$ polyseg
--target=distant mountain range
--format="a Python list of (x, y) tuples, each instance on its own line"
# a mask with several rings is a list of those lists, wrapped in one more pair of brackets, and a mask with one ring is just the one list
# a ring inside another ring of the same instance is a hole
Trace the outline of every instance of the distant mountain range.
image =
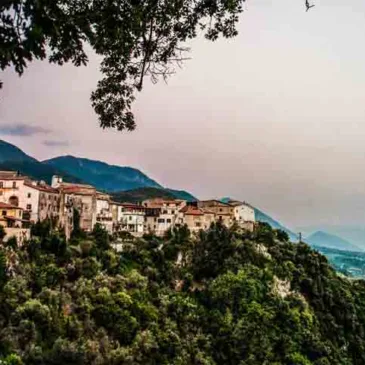
[(304, 239), (305, 242), (313, 246), (317, 246), (326, 247), (330, 248), (335, 249), (350, 251), (363, 251), (359, 247), (344, 239), (338, 236), (321, 231), (317, 231), (308, 237)]
[(72, 156), (62, 156), (44, 161), (42, 163), (57, 169), (63, 171), (76, 177), (104, 191), (113, 192), (123, 191), (145, 187), (153, 187), (163, 189), (163, 187), (155, 181), (150, 178), (139, 170), (131, 167), (124, 167), (112, 165), (99, 161), (92, 160), (84, 158), (79, 158)]
[[(110, 165), (104, 162), (70, 156), (65, 156), (57, 157), (41, 162), (23, 152), (21, 149), (7, 142), (0, 140), (0, 170), (15, 170), (36, 180), (43, 180), (51, 184), (52, 175), (61, 175), (67, 182), (85, 183), (93, 185), (99, 190), (118, 195), (118, 193), (127, 192), (125, 196), (131, 201), (135, 201), (136, 197), (141, 196), (141, 189), (146, 188), (152, 188), (156, 189), (154, 195), (170, 196), (172, 198), (176, 198), (190, 200), (198, 200), (191, 194), (183, 190), (177, 190), (164, 187), (139, 170), (131, 167), (125, 167)], [(142, 195), (146, 198), (149, 197), (146, 190)]]

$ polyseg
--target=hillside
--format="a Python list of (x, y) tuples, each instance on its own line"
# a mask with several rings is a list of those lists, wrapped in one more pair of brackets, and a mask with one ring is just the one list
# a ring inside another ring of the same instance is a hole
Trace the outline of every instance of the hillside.
[(37, 160), (23, 152), (22, 150), (15, 146), (2, 140), (0, 140), (0, 163), (9, 162), (9, 161), (16, 162), (27, 162), (34, 163), (38, 162)]
[[(0, 170), (15, 170), (36, 180), (43, 180), (51, 184), (52, 175), (59, 175), (63, 176), (64, 180), (70, 182), (91, 184), (100, 190), (122, 196), (127, 201), (139, 201), (140, 198), (146, 199), (152, 197), (160, 197), (175, 198), (189, 200), (197, 200), (194, 196), (183, 190), (177, 190), (165, 188), (139, 170), (131, 167), (123, 167), (111, 165), (104, 162), (70, 156), (57, 157), (52, 159), (41, 162), (23, 152), (21, 149), (7, 142), (0, 140)], [(122, 191), (128, 191), (125, 196), (118, 193)], [(155, 189), (147, 190), (142, 190), (146, 187)], [(137, 189), (141, 190), (133, 191)]]
[(53, 175), (61, 175), (67, 182), (83, 182), (79, 179), (52, 166), (44, 164), (25, 153), (17, 147), (0, 139), (0, 170), (9, 170), (18, 171), (36, 180), (43, 180), (50, 184)]
[(124, 167), (112, 165), (99, 161), (71, 156), (61, 156), (42, 162), (45, 164), (66, 172), (96, 187), (101, 190), (109, 192), (115, 192), (134, 189), (142, 187), (151, 187), (162, 188), (162, 186), (137, 169), (129, 167)]
[(305, 239), (305, 242), (311, 244), (309, 245), (326, 247), (340, 250), (357, 251), (361, 251), (361, 249), (355, 245), (348, 241), (338, 236), (321, 231), (317, 231)]
[[(284, 236), (266, 226), (260, 226), (254, 234), (235, 231), (216, 225), (197, 237), (191, 237), (185, 228), (176, 229), (164, 238), (149, 236), (123, 245), (123, 252), (119, 253), (112, 249), (116, 242), (110, 242), (107, 234), (99, 228), (86, 238), (75, 236), (70, 244), (59, 235), (46, 232), (42, 227), (34, 231), (39, 237), (21, 248), (0, 245), (0, 362), (5, 365), (115, 365), (119, 364), (204, 365), (363, 365), (365, 361), (365, 287), (362, 281), (354, 281), (338, 276), (324, 257), (305, 244), (293, 244), (286, 241)], [(176, 265), (177, 257), (182, 257), (183, 265)]]

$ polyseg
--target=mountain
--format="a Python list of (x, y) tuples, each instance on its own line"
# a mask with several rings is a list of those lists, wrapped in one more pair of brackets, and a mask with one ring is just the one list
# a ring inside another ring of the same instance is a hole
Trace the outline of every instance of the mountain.
[(291, 240), (295, 242), (298, 241), (298, 235), (293, 232), (289, 229), (268, 215), (257, 208), (253, 207), (255, 211), (255, 216), (257, 221), (267, 223), (273, 228), (275, 229), (279, 229), (285, 231), (289, 236)]
[(173, 194), (176, 199), (180, 199), (190, 201), (197, 201), (198, 199), (194, 196), (188, 192), (183, 190), (181, 190), (167, 189), (169, 188), (165, 189), (165, 190)]
[(38, 162), (37, 160), (23, 152), (22, 150), (15, 146), (11, 144), (4, 141), (0, 140), (0, 163), (11, 162), (9, 161), (16, 162)]
[[(125, 201), (134, 201), (139, 197), (145, 199), (155, 197), (169, 197), (188, 200), (197, 200), (194, 196), (187, 192), (182, 190), (177, 190), (165, 188), (139, 170), (134, 168), (111, 165), (104, 162), (71, 156), (63, 156), (47, 160), (42, 163), (66, 172), (77, 177), (101, 190), (113, 193), (121, 199), (125, 197)], [(149, 190), (142, 190), (145, 188), (154, 188)]]
[(317, 231), (305, 239), (305, 243), (306, 242), (313, 246), (318, 246), (332, 248), (341, 250), (354, 251), (361, 251), (361, 249), (355, 245), (348, 241), (338, 236), (321, 231)]
[(157, 198), (170, 199), (174, 199), (177, 197), (167, 190), (158, 188), (150, 187), (141, 188), (125, 191), (123, 191), (112, 194), (113, 200), (120, 202), (126, 202), (135, 203), (140, 202), (147, 199)]
[(43, 180), (50, 184), (53, 175), (62, 175), (65, 181), (79, 183), (83, 181), (54, 167), (40, 162), (34, 158), (25, 153), (17, 147), (7, 142), (0, 140), (0, 170), (9, 170), (18, 171), (36, 180)]
[[(65, 181), (79, 183), (85, 183), (93, 185), (100, 190), (119, 195), (127, 201), (134, 201), (138, 198), (162, 197), (183, 199), (191, 201), (196, 199), (193, 195), (183, 190), (177, 190), (165, 188), (139, 170), (131, 167), (125, 167), (110, 165), (104, 162), (70, 156), (57, 157), (52, 159), (41, 162), (23, 152), (21, 149), (5, 141), (0, 140), (0, 170), (15, 170), (36, 180), (43, 180), (50, 184), (53, 175), (62, 175)], [(123, 191), (127, 191), (125, 195), (119, 192)], [(154, 188), (150, 190), (144, 190), (144, 188)]]
[(122, 167), (108, 164), (104, 162), (71, 156), (61, 156), (42, 162), (45, 164), (66, 172), (92, 185), (101, 190), (109, 192), (115, 192), (139, 188), (142, 187), (149, 187), (162, 188), (162, 186), (137, 169), (129, 167)]

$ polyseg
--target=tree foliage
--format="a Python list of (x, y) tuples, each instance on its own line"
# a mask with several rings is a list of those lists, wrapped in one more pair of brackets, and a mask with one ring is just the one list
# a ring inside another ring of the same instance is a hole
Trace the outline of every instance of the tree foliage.
[[(34, 238), (18, 249), (1, 251), (0, 266), (4, 267), (0, 288), (0, 364), (172, 364), (303, 365), (359, 365), (365, 363), (365, 286), (363, 281), (353, 281), (338, 275), (324, 257), (303, 243), (293, 245), (282, 232), (273, 230), (266, 224), (259, 225), (254, 233), (227, 228), (218, 224), (196, 236), (190, 234), (186, 227), (176, 228), (161, 238), (149, 235), (137, 240), (125, 242), (121, 253), (112, 250), (109, 236), (97, 225), (91, 235), (74, 239), (69, 243), (52, 231), (47, 235)], [(11, 262), (12, 270), (6, 268)]]
[[(91, 101), (102, 128), (115, 128), (119, 130), (134, 130), (135, 120), (131, 108), (137, 91), (142, 91), (145, 76), (156, 82), (161, 78), (166, 80), (186, 58), (187, 49), (185, 45), (187, 40), (194, 38), (201, 32), (208, 40), (214, 41), (220, 37), (230, 38), (237, 35), (237, 24), (245, 0), (1, 0), (0, 5), (0, 66), (2, 70), (12, 66), (19, 75), (23, 73), (28, 63), (36, 59), (45, 60), (61, 65), (71, 61), (75, 66), (86, 65), (88, 61), (87, 45), (102, 58), (100, 69), (103, 75), (91, 97)], [(310, 6), (307, 0), (306, 7)]]

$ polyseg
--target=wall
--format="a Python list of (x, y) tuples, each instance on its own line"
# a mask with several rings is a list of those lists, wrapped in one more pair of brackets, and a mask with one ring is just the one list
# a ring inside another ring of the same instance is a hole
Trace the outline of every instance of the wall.
[(4, 242), (8, 241), (11, 237), (16, 237), (18, 245), (22, 245), (24, 242), (25, 241), (30, 239), (30, 229), (18, 228), (5, 228), (6, 236), (4, 239)]
[(254, 222), (255, 220), (255, 214), (254, 209), (249, 206), (245, 204), (241, 205), (234, 208), (234, 217), (236, 221), (241, 222)]

